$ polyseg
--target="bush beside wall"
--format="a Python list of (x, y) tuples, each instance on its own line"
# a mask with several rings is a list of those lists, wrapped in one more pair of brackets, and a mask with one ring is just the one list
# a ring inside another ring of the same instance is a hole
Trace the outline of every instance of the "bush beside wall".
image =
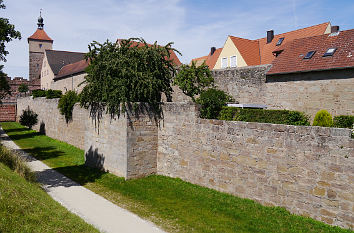
[(50, 90), (43, 90), (39, 89), (37, 90), (33, 90), (32, 93), (33, 98), (44, 97), (48, 98), (46, 99), (60, 98), (62, 95), (62, 91), (58, 90), (54, 90), (48, 89)]
[(333, 123), (334, 127), (341, 128), (352, 128), (354, 124), (354, 116), (350, 115), (342, 115), (338, 116), (335, 116), (333, 119)]
[(218, 117), (219, 120), (238, 121), (254, 122), (265, 123), (282, 124), (293, 125), (310, 125), (309, 117), (302, 112), (297, 111), (281, 110), (252, 109), (245, 109), (234, 107), (223, 107)]

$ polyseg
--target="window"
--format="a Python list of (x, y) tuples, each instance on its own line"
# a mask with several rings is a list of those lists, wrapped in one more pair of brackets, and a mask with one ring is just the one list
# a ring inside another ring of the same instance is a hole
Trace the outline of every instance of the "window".
[(222, 58), (221, 64), (221, 68), (227, 68), (228, 62), (228, 61), (227, 57), (223, 57), (225, 58)]
[(314, 55), (316, 51), (309, 51), (303, 59), (311, 59), (313, 55)]
[(237, 67), (237, 57), (235, 56), (231, 56), (230, 59), (230, 67)]
[(328, 56), (332, 56), (335, 52), (337, 48), (329, 48), (323, 56), (324, 57)]
[(39, 48), (42, 48), (42, 44), (39, 44)]
[(283, 37), (284, 38), (279, 38), (278, 43), (277, 41), (276, 46), (280, 46), (285, 38)]

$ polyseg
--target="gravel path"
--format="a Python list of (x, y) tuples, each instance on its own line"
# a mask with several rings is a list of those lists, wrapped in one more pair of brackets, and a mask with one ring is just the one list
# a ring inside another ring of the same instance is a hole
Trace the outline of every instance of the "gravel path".
[(93, 225), (102, 232), (113, 232), (126, 233), (130, 232), (138, 233), (163, 232), (152, 223), (142, 219), (136, 215), (114, 204), (107, 200), (52, 169), (43, 163), (30, 156), (19, 148), (0, 127), (0, 142), (6, 147), (10, 149), (15, 150), (27, 160), (30, 168), (38, 174), (38, 180), (49, 195), (55, 200), (60, 203), (70, 211), (78, 215), (88, 223)]

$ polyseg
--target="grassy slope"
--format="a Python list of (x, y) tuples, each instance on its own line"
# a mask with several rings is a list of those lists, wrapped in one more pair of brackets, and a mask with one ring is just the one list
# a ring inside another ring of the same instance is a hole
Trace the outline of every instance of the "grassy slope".
[(48, 194), (43, 191), (38, 184), (29, 182), (19, 175), (1, 163), (0, 164), (0, 232), (99, 232), (77, 216), (73, 214), (51, 198)]
[(337, 227), (332, 227), (312, 219), (293, 215), (284, 209), (277, 207), (265, 207), (251, 200), (238, 198), (237, 197), (188, 183), (181, 180), (160, 176), (152, 176), (140, 179), (126, 181), (122, 178), (93, 169), (83, 167), (83, 151), (65, 143), (54, 140), (26, 129), (16, 123), (1, 123), (4, 129), (17, 144), (45, 163), (111, 201), (138, 214), (158, 224), (168, 231), (194, 232), (351, 232)]

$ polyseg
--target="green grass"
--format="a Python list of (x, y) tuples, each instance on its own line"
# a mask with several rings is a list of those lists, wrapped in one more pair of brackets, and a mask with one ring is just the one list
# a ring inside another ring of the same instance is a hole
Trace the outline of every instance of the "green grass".
[(0, 162), (0, 232), (12, 232), (16, 233), (21, 232), (90, 232), (98, 232), (94, 227), (86, 223), (80, 218), (70, 212), (50, 197), (37, 183), (29, 182), (24, 178)]
[(248, 199), (244, 199), (210, 189), (191, 184), (178, 179), (155, 175), (140, 179), (126, 181), (122, 178), (90, 168), (84, 167), (84, 152), (68, 144), (54, 140), (33, 131), (28, 130), (17, 123), (2, 123), (2, 127), (17, 144), (37, 158), (62, 173), (109, 200), (141, 216), (154, 222), (166, 230), (172, 232), (303, 232), (351, 232), (351, 231), (327, 225), (321, 222), (308, 218), (291, 214), (283, 208), (275, 207), (266, 207)]

